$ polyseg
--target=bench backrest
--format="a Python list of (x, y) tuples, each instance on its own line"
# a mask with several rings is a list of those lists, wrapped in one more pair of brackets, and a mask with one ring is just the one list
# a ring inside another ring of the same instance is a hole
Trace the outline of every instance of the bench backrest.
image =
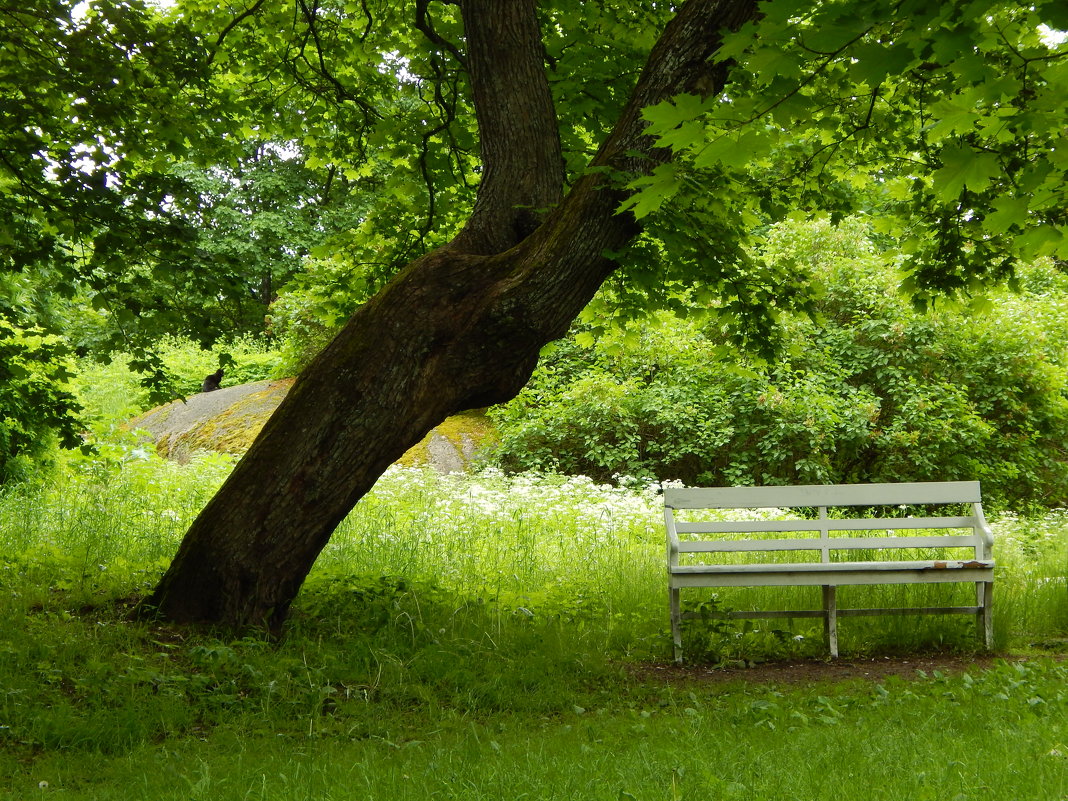
[[(893, 548), (973, 548), (975, 559), (989, 559), (993, 538), (982, 511), (979, 481), (953, 482), (705, 488), (665, 488), (664, 497), (669, 556), (673, 564), (680, 553), (762, 551), (820, 551), (820, 561), (829, 563), (832, 550), (871, 550)], [(817, 518), (798, 520), (751, 520), (687, 521), (677, 519), (676, 510), (797, 508), (816, 508)], [(947, 505), (969, 504), (972, 514), (951, 516), (867, 517), (829, 517), (828, 508)], [(745, 538), (681, 540), (679, 534), (747, 534)], [(920, 531), (935, 529), (971, 529), (967, 534), (896, 534), (900, 531)], [(841, 532), (884, 531), (886, 536), (842, 537)], [(768, 533), (809, 533), (809, 537), (767, 538)]]

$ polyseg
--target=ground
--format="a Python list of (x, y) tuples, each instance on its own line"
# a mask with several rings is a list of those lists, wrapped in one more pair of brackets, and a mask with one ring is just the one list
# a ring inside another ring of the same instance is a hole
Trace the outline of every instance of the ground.
[[(1014, 661), (1026, 658), (1018, 655), (992, 655), (920, 654), (916, 655), (820, 661), (793, 661), (766, 663), (743, 667), (715, 667), (706, 665), (642, 664), (632, 668), (637, 679), (653, 682), (676, 683), (693, 682), (697, 683), (741, 681), (747, 683), (790, 684), (816, 684), (855, 680), (882, 681), (888, 677), (915, 678), (922, 672), (931, 676), (936, 670), (949, 675), (988, 668), (1001, 659)], [(1064, 659), (1066, 655), (1062, 654), (1054, 657)]]

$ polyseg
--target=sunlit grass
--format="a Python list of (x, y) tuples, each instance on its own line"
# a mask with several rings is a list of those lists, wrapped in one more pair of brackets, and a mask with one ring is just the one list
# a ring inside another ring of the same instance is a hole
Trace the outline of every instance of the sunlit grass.
[[(345, 605), (397, 581), (407, 581), (409, 594), (435, 591), (455, 606), (453, 622), (467, 620), (472, 607), (492, 623), (491, 637), (545, 625), (570, 628), (575, 646), (643, 659), (667, 658), (664, 541), (661, 501), (655, 484), (625, 488), (597, 484), (583, 477), (484, 474), (443, 476), (424, 469), (392, 467), (340, 527), (321, 556), (296, 607), (297, 615), (350, 614)], [(0, 541), (9, 574), (23, 577), (13, 591), (27, 608), (59, 590), (82, 598), (144, 592), (166, 566), (187, 527), (229, 471), (229, 458), (207, 454), (183, 467), (157, 458), (130, 440), (94, 459), (78, 458), (46, 484), (13, 488), (0, 497)], [(1068, 634), (1068, 515), (1054, 512), (1036, 520), (1006, 515), (992, 521), (996, 539), (995, 630), (998, 649), (1060, 643)], [(688, 623), (689, 655), (713, 661), (823, 655), (819, 621), (801, 621)], [(966, 616), (849, 618), (840, 627), (843, 653), (975, 648), (974, 626)], [(970, 603), (971, 585), (843, 587), (839, 605), (872, 606), (958, 605)], [(692, 607), (708, 602), (718, 609), (819, 608), (818, 589), (785, 587), (686, 592), (683, 600)]]
[[(129, 605), (153, 586), (192, 519), (231, 469), (227, 457), (206, 456), (182, 466), (161, 461), (131, 441), (109, 445), (100, 459), (75, 458), (47, 483), (8, 489), (0, 498), (0, 798), (157, 799), (397, 799), (454, 798), (681, 799), (685, 798), (1062, 799), (1068, 794), (1068, 675), (1062, 661), (1005, 664), (967, 674), (828, 686), (668, 683), (637, 679), (630, 665), (669, 659), (661, 502), (654, 487), (619, 489), (574, 477), (441, 476), (422, 470), (392, 469), (340, 528), (309, 578), (282, 641), (218, 634), (128, 619)], [(998, 565), (995, 615), (999, 650), (1064, 653), (1068, 626), (1065, 515), (994, 520)], [(687, 649), (710, 666), (792, 657), (826, 658), (811, 620), (717, 627), (694, 621)], [(970, 619), (852, 618), (841, 626), (845, 656), (977, 648)], [(803, 587), (721, 594), (721, 605), (798, 605)], [(909, 606), (929, 587), (902, 587)]]

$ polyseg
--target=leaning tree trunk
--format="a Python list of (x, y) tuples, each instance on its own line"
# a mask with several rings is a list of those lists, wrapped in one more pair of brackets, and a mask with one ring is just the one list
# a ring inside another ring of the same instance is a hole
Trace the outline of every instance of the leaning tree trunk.
[[(722, 87), (724, 71), (708, 66), (722, 29), (739, 25), (754, 14), (755, 0), (689, 0), (663, 32), (618, 123), (593, 162), (595, 167), (562, 198), (563, 174), (557, 123), (545, 74), (533, 0), (463, 0), (462, 7), (467, 39), (467, 60), (482, 142), (483, 178), (471, 219), (453, 242), (414, 261), (354, 315), (329, 346), (308, 366), (233, 473), (193, 524), (147, 605), (171, 620), (278, 629), (311, 566), (338, 524), (389, 465), (451, 413), (510, 400), (528, 380), (543, 344), (561, 336), (615, 266), (604, 254), (621, 249), (639, 230), (631, 215), (615, 213), (623, 197), (606, 172), (643, 173), (668, 157), (643, 134), (641, 109), (698, 85)], [(535, 218), (530, 210), (554, 207), (543, 220)]]

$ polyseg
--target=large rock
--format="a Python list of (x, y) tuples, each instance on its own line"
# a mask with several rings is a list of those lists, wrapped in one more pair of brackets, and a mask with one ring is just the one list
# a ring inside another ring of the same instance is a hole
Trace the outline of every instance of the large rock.
[[(129, 427), (147, 432), (161, 455), (184, 463), (198, 450), (212, 450), (240, 455), (246, 450), (293, 384), (293, 378), (234, 386), (199, 394), (158, 407), (130, 421)], [(482, 411), (471, 411), (449, 418), (401, 458), (400, 463), (407, 465), (429, 464), (441, 472), (461, 472), (468, 469), (483, 447), (493, 439), (493, 426)]]
[(277, 381), (264, 381), (223, 388), (210, 392), (197, 394), (153, 409), (130, 422), (129, 427), (149, 432), (160, 455), (183, 462), (198, 450), (214, 450), (229, 453), (244, 453), (293, 384), (292, 379)]

